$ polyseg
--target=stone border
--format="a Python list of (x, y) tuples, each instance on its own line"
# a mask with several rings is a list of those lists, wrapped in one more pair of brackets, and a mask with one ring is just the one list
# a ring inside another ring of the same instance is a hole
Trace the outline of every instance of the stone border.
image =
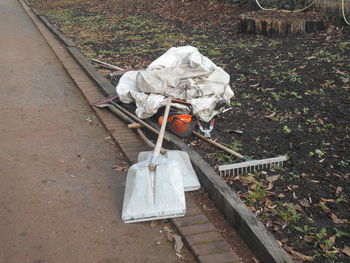
[[(261, 222), (249, 209), (234, 191), (222, 180), (218, 176), (214, 170), (200, 155), (177, 137), (170, 133), (167, 134), (175, 148), (185, 151), (189, 154), (194, 168), (203, 187), (208, 193), (210, 198), (249, 247), (262, 262), (281, 263), (290, 263), (294, 262), (289, 255), (279, 244), (274, 237)], [(210, 224), (195, 221), (203, 219), (192, 215), (190, 220), (188, 217), (178, 219), (173, 221), (189, 245), (199, 261), (204, 262), (240, 262), (239, 258), (232, 257), (232, 254), (223, 253), (217, 254), (208, 254), (201, 256), (202, 250), (207, 251), (208, 247), (203, 244), (193, 241), (199, 235), (205, 236), (205, 233), (212, 233)], [(35, 13), (46, 26), (63, 42), (70, 53), (82, 67), (85, 71), (96, 83), (104, 95), (109, 96), (114, 95), (115, 87), (104, 78), (102, 74), (95, 70), (93, 66), (89, 63), (71, 41), (67, 39), (50, 23), (37, 11)], [(227, 249), (222, 241), (215, 241), (215, 249), (220, 250)], [(217, 239), (216, 234), (212, 234), (211, 239)], [(196, 248), (190, 245), (196, 244)], [(19, 0), (23, 6), (24, 3)], [(220, 255), (220, 258), (214, 255)]]

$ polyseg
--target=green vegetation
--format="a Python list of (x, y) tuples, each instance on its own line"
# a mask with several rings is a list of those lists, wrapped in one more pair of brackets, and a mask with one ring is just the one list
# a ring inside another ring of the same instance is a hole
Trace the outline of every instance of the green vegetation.
[(289, 203), (287, 203), (279, 202), (279, 204), (275, 209), (277, 213), (281, 218), (284, 221), (288, 223), (295, 223), (299, 221), (301, 219), (302, 215), (303, 214), (298, 213), (294, 205)]
[(287, 134), (289, 134), (293, 131), (286, 125), (284, 125), (283, 128), (284, 133)]
[(258, 202), (266, 197), (267, 193), (265, 187), (261, 184), (257, 182), (256, 183), (256, 188), (248, 193), (247, 200), (247, 205), (251, 206), (256, 204)]

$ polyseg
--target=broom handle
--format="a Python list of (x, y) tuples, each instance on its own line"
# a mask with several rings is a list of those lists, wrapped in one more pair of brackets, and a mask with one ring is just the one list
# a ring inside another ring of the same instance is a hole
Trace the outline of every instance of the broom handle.
[(167, 121), (170, 109), (171, 102), (171, 98), (170, 96), (167, 100), (167, 102), (163, 119), (159, 134), (154, 151), (153, 155), (156, 156), (154, 157), (160, 156), (160, 152), (162, 144), (165, 131), (166, 125), (167, 125)]
[(225, 151), (235, 156), (240, 159), (244, 160), (245, 161), (249, 160), (248, 158), (228, 148), (223, 145), (212, 140), (206, 137), (195, 131), (193, 131), (193, 134), (199, 138), (219, 148), (220, 149)]

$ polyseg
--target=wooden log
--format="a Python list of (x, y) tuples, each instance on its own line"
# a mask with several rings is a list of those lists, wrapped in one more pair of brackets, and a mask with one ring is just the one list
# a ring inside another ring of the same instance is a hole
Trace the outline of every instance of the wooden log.
[(240, 15), (241, 23), (241, 32), (250, 34), (263, 35), (270, 37), (274, 37), (285, 36), (292, 34), (312, 33), (322, 31), (327, 28), (319, 15), (315, 13), (288, 13), (277, 11), (255, 11)]

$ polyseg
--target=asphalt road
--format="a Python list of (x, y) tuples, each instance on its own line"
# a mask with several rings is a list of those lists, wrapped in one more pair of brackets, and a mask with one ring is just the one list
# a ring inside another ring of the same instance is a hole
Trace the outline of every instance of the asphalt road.
[(157, 228), (151, 228), (149, 223), (137, 224), (125, 224), (120, 220), (125, 181), (125, 174), (111, 169), (112, 165), (122, 164), (123, 158), (116, 148), (106, 139), (109, 135), (100, 123), (43, 38), (16, 0), (0, 0), (0, 263), (23, 262), (35, 263), (54, 262), (73, 263), (85, 262), (113, 263), (128, 262), (177, 262), (178, 260), (171, 243), (167, 242)]

